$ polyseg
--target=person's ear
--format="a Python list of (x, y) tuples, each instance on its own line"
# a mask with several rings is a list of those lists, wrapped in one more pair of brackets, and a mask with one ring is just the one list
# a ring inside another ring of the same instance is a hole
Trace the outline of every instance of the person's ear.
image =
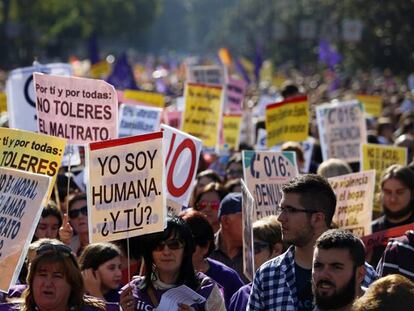
[(364, 263), (363, 265), (362, 265), (358, 267), (357, 266), (356, 275), (357, 284), (361, 284), (363, 281), (365, 277), (366, 273), (366, 268)]
[(311, 215), (311, 220), (313, 225), (316, 226), (316, 225), (319, 226), (326, 225), (325, 218), (325, 214), (321, 212), (316, 212)]

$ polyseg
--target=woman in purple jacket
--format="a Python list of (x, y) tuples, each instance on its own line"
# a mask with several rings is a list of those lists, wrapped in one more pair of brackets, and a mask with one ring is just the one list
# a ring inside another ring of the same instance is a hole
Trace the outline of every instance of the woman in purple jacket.
[[(190, 228), (181, 218), (175, 216), (167, 218), (167, 227), (163, 232), (148, 235), (143, 237), (141, 241), (144, 252), (143, 254), (146, 266), (145, 276), (135, 278), (132, 282), (124, 287), (122, 291), (120, 303), (124, 311), (140, 310), (151, 311), (159, 305), (162, 295), (169, 289), (177, 287), (181, 285), (185, 285), (206, 299), (204, 303), (196, 303), (189, 305), (178, 302), (178, 310), (182, 311), (187, 310), (211, 310), (218, 311), (225, 310), (224, 300), (216, 283), (206, 276), (200, 273), (195, 272), (192, 262), (192, 255), (195, 249), (193, 239)], [(171, 309), (177, 309), (177, 306), (172, 306)]]

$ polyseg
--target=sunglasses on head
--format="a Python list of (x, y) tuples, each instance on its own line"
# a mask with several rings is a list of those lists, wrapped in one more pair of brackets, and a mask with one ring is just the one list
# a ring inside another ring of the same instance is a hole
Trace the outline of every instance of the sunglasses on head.
[(158, 243), (154, 250), (157, 251), (163, 251), (165, 246), (166, 246), (171, 250), (176, 250), (180, 249), (184, 247), (184, 245), (180, 240), (176, 239), (173, 239), (164, 241)]
[(61, 244), (57, 244), (45, 243), (36, 249), (36, 254), (39, 255), (40, 255), (47, 252), (54, 252), (59, 253), (72, 254), (72, 250), (69, 246)]
[(87, 211), (87, 206), (83, 206), (82, 208), (78, 209), (70, 210), (68, 214), (70, 218), (75, 218), (80, 217), (78, 216), (82, 213), (85, 216), (87, 216), (88, 212)]
[(212, 208), (214, 210), (218, 210), (220, 205), (220, 201), (207, 201), (201, 200), (203, 201), (198, 202), (197, 206), (199, 210), (201, 210), (208, 207)]
[(254, 254), (258, 254), (264, 250), (265, 248), (269, 248), (269, 244), (268, 243), (260, 242), (254, 242)]

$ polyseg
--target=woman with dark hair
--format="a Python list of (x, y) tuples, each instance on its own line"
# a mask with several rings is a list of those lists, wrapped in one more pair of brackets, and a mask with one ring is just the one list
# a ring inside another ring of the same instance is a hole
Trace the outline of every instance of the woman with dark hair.
[(194, 204), (194, 209), (200, 212), (206, 216), (209, 222), (213, 229), (214, 233), (218, 231), (220, 227), (218, 216), (218, 211), (220, 204), (221, 200), (225, 197), (227, 193), (223, 186), (218, 183), (214, 182), (206, 185), (198, 194), (195, 199)]
[(221, 184), (222, 182), (221, 178), (220, 177), (215, 171), (211, 169), (207, 169), (197, 174), (195, 181), (191, 199), (190, 202), (190, 206), (194, 206), (194, 202), (196, 198), (199, 193), (204, 187), (210, 183), (215, 182)]
[(121, 263), (121, 250), (115, 245), (111, 243), (94, 243), (88, 245), (83, 251), (79, 258), (79, 262), (86, 290), (88, 294), (109, 302), (119, 302), (119, 295), (118, 291), (120, 288), (122, 276)]
[(236, 271), (222, 263), (208, 257), (214, 248), (214, 235), (213, 230), (206, 217), (201, 213), (192, 209), (187, 209), (180, 213), (180, 217), (182, 217), (190, 227), (193, 235), (196, 249), (192, 256), (193, 264), (196, 270), (205, 274), (210, 277), (215, 281), (223, 288), (223, 292), (226, 305), (226, 310), (230, 302), (232, 295), (244, 284)]
[(47, 206), (43, 210), (40, 219), (33, 237), (32, 242), (42, 238), (59, 239), (59, 229), (62, 225), (62, 216), (55, 202), (50, 201)]
[(200, 273), (195, 272), (192, 261), (192, 257), (195, 247), (191, 231), (188, 225), (180, 217), (174, 216), (167, 219), (167, 228), (162, 232), (153, 234), (143, 237), (142, 241), (143, 245), (143, 255), (146, 266), (145, 276), (140, 276), (135, 279), (128, 285), (124, 287), (121, 296), (120, 303), (124, 311), (141, 310), (151, 310), (157, 307), (163, 294), (169, 289), (177, 287), (181, 285), (185, 285), (195, 291), (202, 296), (206, 298), (206, 302), (199, 304), (194, 304), (190, 306), (180, 303), (178, 305), (179, 310), (212, 310), (216, 311), (225, 310), (224, 301), (217, 284), (208, 277)]
[(47, 243), (40, 246), (36, 251), (36, 256), (31, 263), (27, 280), (28, 287), (23, 294), (24, 304), (20, 310), (31, 311), (37, 310), (41, 311), (68, 310), (80, 311), (81, 310), (105, 310), (105, 303), (92, 297), (84, 297), (85, 293), (82, 276), (77, 262), (75, 256), (71, 253), (71, 249), (67, 245), (51, 244)]
[(73, 193), (69, 195), (67, 213), (70, 225), (73, 229), (73, 235), (70, 241), (70, 246), (75, 254), (79, 256), (84, 247), (86, 247), (89, 243), (88, 219), (87, 206), (87, 197), (85, 193)]

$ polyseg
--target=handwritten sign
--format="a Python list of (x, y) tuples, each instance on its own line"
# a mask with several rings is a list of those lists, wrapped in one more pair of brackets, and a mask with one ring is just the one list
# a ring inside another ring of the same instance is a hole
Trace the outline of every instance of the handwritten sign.
[(239, 146), (240, 134), (240, 130), (242, 118), (242, 114), (227, 114), (223, 116), (223, 143), (227, 145), (228, 148), (234, 150), (238, 150)]
[(362, 104), (356, 101), (349, 101), (347, 102), (338, 102), (331, 104), (321, 105), (316, 107), (316, 113), (321, 145), (322, 153), (324, 161), (330, 158), (338, 158), (348, 162), (359, 162), (360, 149), (360, 145), (366, 142), (366, 125), (364, 117), (364, 112)]
[[(403, 147), (399, 147), (389, 146), (374, 144), (361, 144), (361, 171), (371, 170), (375, 170), (376, 172), (375, 193), (379, 194), (381, 191), (380, 186), (380, 182), (381, 176), (384, 170), (393, 164), (407, 165), (407, 149)], [(381, 206), (378, 195), (374, 201), (374, 212), (381, 212)]]
[(197, 84), (187, 84), (185, 91), (185, 109), (183, 117), (182, 131), (183, 131), (202, 140), (204, 147), (211, 148), (216, 148), (218, 145), (219, 129), (222, 107), (222, 102), (223, 98), (222, 93), (222, 87)]
[(307, 139), (309, 128), (309, 105), (306, 97), (298, 97), (283, 101), (279, 103), (276, 103), (266, 106), (266, 114), (267, 146), (271, 147), (285, 141), (302, 141)]
[(227, 90), (226, 95), (227, 98), (224, 110), (227, 113), (241, 113), (243, 109), (243, 102), (246, 90), (247, 84), (244, 80), (241, 80), (230, 78), (227, 84)]
[(164, 228), (166, 204), (165, 199), (164, 166), (159, 164), (164, 162), (162, 147), (163, 132), (156, 132), (147, 134), (88, 144), (87, 153), (88, 181), (89, 179), (88, 192), (89, 237), (91, 242), (111, 241), (144, 234), (162, 231)]
[(81, 144), (112, 139), (118, 137), (118, 104), (115, 90), (112, 85), (100, 80), (71, 77), (63, 77), (34, 73), (34, 83), (36, 98), (37, 119), (39, 132), (50, 135), (68, 139), (70, 144)]
[(374, 117), (381, 117), (382, 113), (383, 104), (382, 100), (382, 96), (368, 95), (362, 95), (362, 94), (356, 96), (357, 100), (358, 100), (364, 104), (365, 110), (366, 113)]
[(0, 166), (31, 172), (52, 177), (52, 180), (47, 195), (48, 200), (53, 190), (53, 186), (55, 182), (62, 159), (66, 142), (64, 139), (55, 137), (16, 129), (0, 128)]
[(224, 68), (219, 66), (189, 66), (187, 72), (187, 81), (190, 83), (203, 84), (224, 85), (226, 78), (226, 72)]
[(291, 151), (284, 152), (256, 151), (247, 150), (242, 153), (244, 179), (249, 190), (253, 197), (256, 204), (256, 208), (255, 219), (259, 219), (272, 214), (276, 214), (276, 208), (280, 202), (282, 194), (280, 186), (296, 176), (298, 172), (296, 161), (296, 154)]
[(123, 92), (123, 99), (126, 103), (127, 100), (133, 100), (133, 101), (145, 103), (155, 107), (164, 108), (165, 106), (165, 96), (161, 94), (153, 92), (149, 92), (133, 90), (128, 90), (128, 89)]
[(361, 237), (371, 233), (372, 212), (374, 191), (375, 179), (375, 170), (349, 174), (331, 178), (328, 179), (337, 197), (337, 204), (333, 221), (337, 224), (339, 228), (343, 228), (348, 230)]
[(45, 200), (50, 182), (50, 177), (43, 175), (30, 173), (7, 168), (0, 168), (0, 269), (1, 273), (0, 282), (0, 290), (7, 292), (11, 286), (15, 284), (25, 259), (28, 248), (40, 218), (42, 210), (42, 204)]
[(133, 104), (121, 104), (119, 112), (119, 137), (131, 136), (143, 134), (158, 131), (159, 129), (162, 110), (161, 108), (157, 108), (141, 106)]

